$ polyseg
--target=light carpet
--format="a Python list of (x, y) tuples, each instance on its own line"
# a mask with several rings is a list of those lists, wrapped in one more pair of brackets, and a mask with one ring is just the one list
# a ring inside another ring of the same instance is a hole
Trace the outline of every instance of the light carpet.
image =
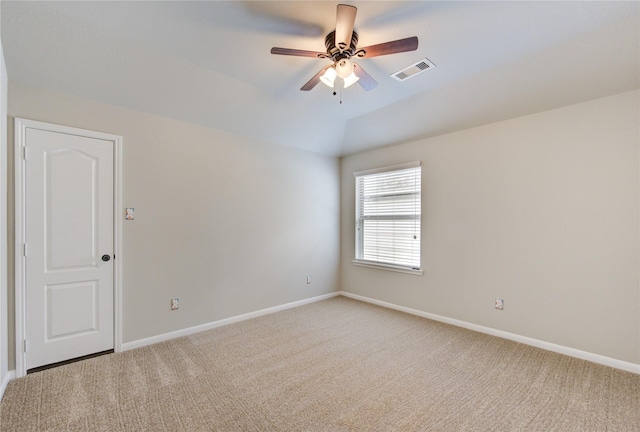
[(28, 375), (10, 382), (0, 406), (0, 427), (1, 431), (460, 431), (640, 431), (640, 375), (637, 375), (342, 297), (338, 297), (134, 350), (99, 357)]

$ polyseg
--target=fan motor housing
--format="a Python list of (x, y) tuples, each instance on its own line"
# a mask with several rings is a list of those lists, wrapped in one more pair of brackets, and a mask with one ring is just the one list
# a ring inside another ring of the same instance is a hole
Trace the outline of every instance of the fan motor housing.
[(327, 51), (328, 56), (335, 61), (345, 58), (349, 58), (353, 56), (356, 49), (357, 44), (358, 40), (358, 34), (353, 30), (349, 48), (341, 51), (336, 45), (335, 40), (335, 31), (331, 31), (326, 37), (325, 40), (325, 44)]

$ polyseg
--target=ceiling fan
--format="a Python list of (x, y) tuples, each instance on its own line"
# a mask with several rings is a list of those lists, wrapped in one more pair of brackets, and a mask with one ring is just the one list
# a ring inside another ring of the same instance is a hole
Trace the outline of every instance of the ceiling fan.
[(361, 67), (350, 60), (355, 57), (367, 58), (416, 50), (418, 46), (418, 40), (416, 36), (369, 46), (357, 49), (358, 35), (354, 30), (354, 26), (357, 8), (349, 5), (339, 4), (337, 8), (336, 29), (328, 34), (325, 39), (326, 52), (320, 52), (274, 47), (270, 50), (272, 54), (330, 59), (333, 63), (324, 67), (305, 84), (301, 87), (301, 91), (308, 91), (314, 88), (320, 81), (331, 87), (335, 87), (336, 78), (341, 78), (345, 89), (357, 81), (366, 92), (373, 89), (379, 84)]

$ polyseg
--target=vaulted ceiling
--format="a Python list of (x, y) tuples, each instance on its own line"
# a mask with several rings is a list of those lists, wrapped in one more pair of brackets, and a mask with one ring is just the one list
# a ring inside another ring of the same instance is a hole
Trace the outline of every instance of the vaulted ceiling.
[[(271, 55), (273, 46), (324, 52), (324, 36), (335, 28), (337, 2), (227, 1), (198, 2), (176, 1), (104, 2), (17, 2), (4, 0), (0, 3), (2, 42), (10, 81), (50, 89), (248, 136), (259, 140), (296, 147), (336, 157), (376, 147), (404, 142), (516, 117), (634, 89), (640, 88), (640, 2), (560, 2), (356, 1), (347, 3), (358, 7), (355, 25), (360, 47), (418, 35), (418, 50), (357, 61), (380, 85), (367, 93), (357, 84), (334, 96), (331, 89), (321, 84), (307, 93), (298, 89), (329, 61), (320, 59)], [(390, 75), (426, 57), (437, 66), (402, 83), (392, 79)]]

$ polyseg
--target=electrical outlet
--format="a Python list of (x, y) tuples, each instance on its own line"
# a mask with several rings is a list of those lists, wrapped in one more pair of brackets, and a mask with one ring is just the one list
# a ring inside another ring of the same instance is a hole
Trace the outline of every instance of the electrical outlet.
[(504, 300), (501, 298), (495, 298), (495, 303), (494, 308), (498, 310), (503, 310), (504, 308)]
[(307, 282), (307, 284), (311, 284), (311, 276), (307, 276), (306, 284)]
[(171, 307), (171, 310), (178, 310), (179, 308), (179, 298), (173, 298), (170, 303)]

